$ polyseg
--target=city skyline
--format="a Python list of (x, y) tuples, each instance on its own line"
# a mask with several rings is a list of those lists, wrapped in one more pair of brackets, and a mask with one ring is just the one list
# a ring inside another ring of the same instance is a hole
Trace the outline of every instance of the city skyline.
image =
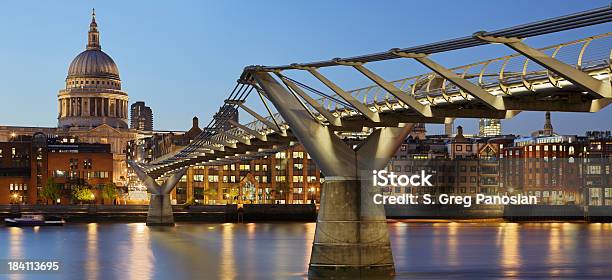
[(0, 118), (0, 226), (0, 273), (26, 279), (290, 279), (541, 278), (601, 279), (612, 275), (612, 254), (606, 249), (612, 245), (612, 108), (612, 4), (602, 1), (539, 0), (407, 1), (197, 1), (39, 1), (5, 2), (0, 10), (0, 86), (4, 98)]
[[(109, 8), (113, 4), (90, 2), (61, 7), (72, 16), (59, 19), (55, 15), (59, 8), (45, 3), (35, 5), (31, 3), (9, 4), (0, 17), (0, 23), (10, 23), (24, 26), (17, 32), (10, 30), (11, 24), (1, 24), (0, 30), (8, 40), (0, 49), (0, 58), (7, 66), (0, 70), (1, 81), (10, 109), (0, 112), (0, 125), (57, 126), (56, 90), (64, 83), (68, 62), (86, 45), (86, 24), (89, 20), (91, 8), (97, 8), (103, 48), (113, 56), (120, 68), (126, 91), (131, 95), (130, 104), (142, 100), (148, 103), (156, 113), (156, 128), (160, 130), (186, 130), (190, 124), (189, 120), (195, 115), (206, 122), (215, 112), (244, 66), (251, 64), (282, 64), (327, 59), (335, 55), (349, 56), (369, 51), (379, 51), (398, 46), (410, 46), (437, 41), (444, 38), (465, 36), (478, 29), (493, 29), (606, 5), (604, 1), (594, 1), (589, 3), (575, 2), (558, 4), (546, 11), (537, 10), (514, 14), (515, 18), (500, 20), (488, 14), (494, 7), (479, 5), (474, 13), (491, 20), (485, 25), (482, 18), (448, 29), (451, 19), (438, 18), (429, 34), (399, 27), (400, 19), (380, 18), (355, 20), (346, 15), (338, 15), (352, 21), (343, 23), (333, 18), (334, 26), (325, 26), (327, 14), (340, 9), (339, 3), (329, 4), (325, 10), (320, 3), (310, 5), (300, 4), (305, 9), (315, 9), (321, 13), (312, 23), (305, 19), (293, 19), (284, 15), (280, 19), (288, 21), (286, 26), (271, 25), (270, 18), (251, 19), (262, 31), (254, 33), (240, 30), (239, 25), (228, 25), (232, 22), (247, 23), (239, 16), (254, 11), (271, 9), (272, 13), (280, 8), (270, 2), (265, 6), (251, 6), (247, 2), (231, 16), (224, 10), (238, 7), (236, 3), (187, 3), (167, 9), (159, 4), (148, 6), (131, 3), (118, 11)], [(607, 130), (610, 125), (604, 121), (612, 116), (612, 111), (607, 108), (596, 114), (553, 113), (552, 120), (556, 132), (563, 134), (582, 134), (587, 130)], [(528, 135), (532, 131), (541, 129), (544, 123), (544, 112), (520, 113), (515, 119), (502, 121), (502, 133)], [(391, 79), (395, 79), (429, 72), (404, 61), (380, 72)], [(570, 41), (585, 34), (568, 31), (561, 33), (562, 39), (540, 38), (528, 39), (537, 46), (544, 46), (552, 42)], [(346, 72), (329, 76), (347, 81), (343, 86), (348, 89), (371, 85), (368, 81), (358, 79)], [(454, 65), (466, 64), (476, 54), (471, 50), (466, 50), (472, 57), (463, 58), (450, 55), (440, 55), (441, 61)], [(478, 119), (462, 119), (455, 122), (455, 126), (462, 125), (468, 134), (477, 134)], [(508, 50), (492, 47), (476, 57), (483, 59), (508, 54)], [(373, 40), (357, 40), (350, 36), (350, 30), (357, 28)], [(584, 29), (589, 34), (602, 33), (609, 24)], [(428, 133), (440, 134), (444, 131), (442, 125), (428, 125)], [(303, 38), (308, 44), (286, 44), (290, 38)], [(527, 2), (513, 3), (509, 11), (521, 10)], [(429, 19), (418, 14), (413, 18), (404, 18), (410, 23)], [(366, 26), (373, 22), (390, 29), (378, 30)], [(426, 4), (417, 4), (417, 10), (432, 9)], [(238, 47), (236, 37), (247, 37)], [(206, 102), (196, 102), (204, 93)], [(362, 16), (367, 14), (363, 8), (356, 13)], [(401, 35), (415, 33), (417, 39)], [(217, 55), (227, 49), (230, 56)], [(385, 11), (394, 15), (401, 14), (397, 11)], [(38, 100), (35, 104), (27, 104), (28, 100)], [(214, 11), (227, 16), (221, 19)], [(384, 33), (401, 34), (384, 37)], [(259, 25), (269, 26), (268, 32)], [(34, 21), (22, 17), (28, 14)], [(43, 46), (37, 42), (49, 42)], [(400, 7), (409, 5), (396, 3)]]

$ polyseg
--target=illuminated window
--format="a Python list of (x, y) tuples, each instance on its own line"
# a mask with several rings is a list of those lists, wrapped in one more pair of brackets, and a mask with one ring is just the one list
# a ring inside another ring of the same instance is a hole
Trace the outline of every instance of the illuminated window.
[(204, 175), (202, 174), (195, 174), (193, 177), (193, 181), (196, 182), (203, 182), (204, 180)]
[(83, 160), (83, 168), (86, 169), (91, 169), (92, 167), (92, 160), (90, 159), (87, 159)]
[(208, 178), (208, 182), (218, 182), (219, 180), (219, 176), (217, 175), (209, 175)]

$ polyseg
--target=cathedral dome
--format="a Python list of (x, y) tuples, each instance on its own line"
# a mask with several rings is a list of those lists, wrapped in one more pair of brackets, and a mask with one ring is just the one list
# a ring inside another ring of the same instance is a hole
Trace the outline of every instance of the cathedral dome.
[(85, 77), (95, 77), (104, 78), (119, 79), (119, 72), (117, 66), (111, 57), (99, 49), (88, 49), (76, 56), (69, 67), (68, 74), (68, 78)]
[(79, 127), (87, 127), (92, 128), (105, 124), (115, 128), (127, 128), (128, 110), (129, 99), (127, 93), (121, 90), (121, 82), (117, 65), (109, 55), (102, 51), (100, 41), (100, 33), (95, 18), (95, 9), (92, 14), (92, 19), (89, 30), (86, 50), (77, 55), (70, 64), (65, 82), (65, 87), (58, 92), (58, 104), (59, 108), (58, 121), (58, 127), (68, 128)]

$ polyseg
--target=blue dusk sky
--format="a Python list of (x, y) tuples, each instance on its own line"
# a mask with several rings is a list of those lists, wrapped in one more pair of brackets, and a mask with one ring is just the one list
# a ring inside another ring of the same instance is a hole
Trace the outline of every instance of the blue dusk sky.
[[(102, 47), (118, 64), (124, 89), (129, 93), (130, 102), (144, 101), (153, 108), (156, 130), (184, 130), (190, 128), (192, 116), (200, 116), (202, 126), (207, 123), (234, 85), (244, 66), (253, 64), (274, 65), (322, 60), (388, 50), (395, 47), (407, 47), (469, 35), (478, 30), (492, 30), (609, 5), (609, 0), (593, 1), (366, 1), (78, 1), (3, 1), (0, 5), (0, 93), (2, 97), (0, 125), (31, 126), (55, 126), (57, 122), (57, 93), (64, 85), (68, 67), (72, 59), (85, 48), (92, 7), (96, 9)], [(606, 130), (611, 128), (612, 111), (609, 107), (595, 114), (553, 113), (553, 124), (556, 131), (563, 134), (582, 134), (587, 130)], [(434, 59), (448, 67), (457, 66), (513, 53), (503, 46), (492, 45), (465, 50), (433, 55)], [(611, 23), (547, 36), (526, 39), (526, 43), (538, 48), (611, 31)], [(389, 80), (427, 73), (427, 69), (408, 60), (371, 63), (370, 68)], [(544, 112), (536, 113), (522, 113), (513, 119), (503, 121), (503, 132), (525, 135), (543, 126)], [(352, 69), (336, 67), (321, 71), (347, 90), (372, 84)], [(478, 121), (461, 119), (455, 123), (464, 125), (466, 133), (476, 133)], [(293, 71), (286, 74), (323, 89), (309, 77)], [(442, 133), (442, 125), (428, 125), (428, 133)]]

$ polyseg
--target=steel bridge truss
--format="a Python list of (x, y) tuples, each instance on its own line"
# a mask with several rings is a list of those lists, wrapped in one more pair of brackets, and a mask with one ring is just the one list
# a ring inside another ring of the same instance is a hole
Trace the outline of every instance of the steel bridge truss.
[[(268, 105), (269, 96), (254, 77), (254, 73), (270, 73), (284, 86), (289, 98), (297, 98), (310, 118), (340, 135), (344, 132), (368, 134), (379, 127), (396, 127), (405, 123), (444, 123), (456, 118), (511, 118), (524, 111), (597, 112), (612, 102), (612, 95), (610, 87), (612, 32), (538, 49), (533, 48), (524, 43), (524, 38), (607, 22), (612, 19), (611, 7), (599, 9), (491, 32), (476, 32), (472, 36), (410, 48), (395, 48), (386, 52), (348, 58), (337, 58), (327, 61), (279, 66), (247, 66), (217, 115), (196, 139), (181, 151), (158, 160), (146, 167), (147, 172), (161, 176), (185, 166), (202, 165), (216, 165), (253, 159), (272, 154), (297, 142), (288, 123)], [(487, 44), (503, 44), (514, 50), (515, 54), (448, 69), (431, 58), (432, 54)], [(365, 66), (367, 63), (393, 59), (407, 59), (414, 60), (430, 69), (430, 73), (389, 82)], [(373, 86), (346, 91), (321, 73), (319, 68), (346, 67), (354, 69), (373, 82)], [(321, 82), (332, 94), (322, 92), (287, 76), (290, 71), (305, 71)], [(255, 121), (243, 124), (228, 119), (229, 124), (219, 122), (233, 109), (240, 109), (253, 117)], [(265, 114), (258, 113), (245, 103), (249, 94), (257, 94), (266, 109)]]

